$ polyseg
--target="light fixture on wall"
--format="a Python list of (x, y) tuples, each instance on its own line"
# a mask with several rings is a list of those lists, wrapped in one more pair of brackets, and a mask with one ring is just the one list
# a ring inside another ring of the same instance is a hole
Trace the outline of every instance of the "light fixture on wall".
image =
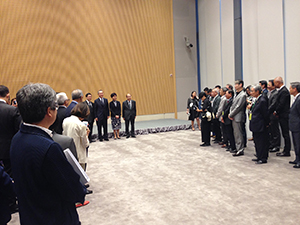
[(188, 37), (186, 36), (184, 36), (185, 43), (187, 48), (192, 48), (193, 46), (193, 44), (191, 44)]

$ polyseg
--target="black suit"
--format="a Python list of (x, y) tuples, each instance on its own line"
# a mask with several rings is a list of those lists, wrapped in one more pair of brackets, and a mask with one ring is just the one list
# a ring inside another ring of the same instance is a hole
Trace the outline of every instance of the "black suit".
[(278, 91), (277, 100), (277, 104), (275, 108), (276, 114), (278, 116), (279, 122), (284, 140), (285, 145), (284, 148), (283, 152), (290, 155), (291, 143), (289, 132), (289, 120), (290, 100), (290, 94), (287, 88), (285, 86)]
[(11, 170), (10, 153), (10, 149), (11, 141), (14, 135), (18, 132), (20, 125), (22, 119), (17, 108), (0, 101), (0, 161), (3, 161), (5, 172), (7, 172), (11, 177), (12, 175)]
[(298, 95), (293, 104), (290, 110), (289, 119), (289, 126), (292, 133), (293, 140), (296, 158), (295, 162), (296, 161), (299, 165), (300, 163), (300, 95)]
[(94, 103), (92, 102), (88, 102), (86, 99), (85, 104), (87, 104), (88, 105), (90, 112), (89, 116), (84, 120), (87, 121), (88, 121), (90, 132), (88, 137), (90, 141), (92, 138), (92, 134), (94, 121), (95, 117), (94, 110)]
[(201, 112), (201, 132), (202, 142), (204, 142), (206, 144), (210, 144), (210, 137), (211, 125), (211, 121), (208, 121), (207, 117), (205, 116), (207, 111), (211, 112), (211, 104), (209, 98), (206, 98), (202, 103), (202, 108), (203, 112)]
[(110, 103), (110, 108), (111, 116), (112, 118), (116, 116), (122, 117), (121, 116), (121, 105), (119, 101), (116, 101), (116, 106), (112, 100)]
[(222, 115), (224, 122), (225, 132), (224, 132), (226, 136), (229, 141), (230, 145), (230, 147), (232, 150), (236, 150), (236, 148), (234, 136), (232, 124), (232, 122), (228, 117), (230, 110), (230, 108), (232, 105), (233, 98), (229, 98), (231, 99), (226, 99), (226, 101), (224, 109), (222, 113)]
[[(102, 100), (99, 99), (101, 98), (99, 98), (94, 101), (94, 112), (95, 118), (97, 118), (98, 136), (98, 137), (100, 140), (104, 139), (108, 139), (107, 130), (107, 119), (109, 115), (108, 101), (106, 98), (102, 98)], [(104, 134), (102, 137), (102, 128), (103, 127)]]
[(268, 131), (267, 127), (269, 123), (269, 119), (268, 106), (267, 101), (265, 97), (261, 95), (256, 101), (253, 105), (250, 111), (250, 117), (249, 115), (250, 125), (250, 129), (253, 133), (253, 137), (256, 151), (257, 159), (266, 162), (268, 158), (269, 147), (268, 136)]
[(269, 99), (269, 108), (268, 106), (270, 123), (269, 126), (269, 141), (270, 143), (269, 148), (271, 149), (276, 148), (280, 148), (280, 135), (279, 124), (278, 119), (273, 113), (275, 110), (277, 103), (277, 97), (278, 93), (276, 89), (275, 89), (271, 91)]
[(129, 135), (129, 122), (131, 125), (131, 136), (134, 136), (135, 134), (135, 130), (134, 126), (136, 114), (136, 102), (133, 100), (131, 100), (131, 108), (128, 101), (127, 100), (123, 102), (122, 107), (122, 117), (124, 118), (125, 122), (125, 127), (127, 138)]
[(54, 131), (58, 134), (62, 134), (63, 129), (62, 126), (63, 121), (66, 117), (66, 112), (67, 108), (66, 107), (61, 105), (61, 107), (60, 105), (57, 111), (57, 114), (55, 122), (48, 128), (53, 131)]

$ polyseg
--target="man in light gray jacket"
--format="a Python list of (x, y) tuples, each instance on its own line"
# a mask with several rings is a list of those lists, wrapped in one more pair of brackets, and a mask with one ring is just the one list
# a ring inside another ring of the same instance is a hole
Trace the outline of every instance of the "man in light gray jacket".
[(246, 112), (245, 114), (246, 108), (246, 94), (243, 89), (244, 83), (242, 80), (236, 80), (235, 82), (235, 86), (236, 94), (233, 100), (233, 101), (228, 117), (232, 120), (232, 124), (234, 132), (234, 136), (236, 144), (236, 151), (232, 151), (234, 157), (235, 156), (239, 156), (244, 155), (244, 142), (243, 131), (244, 133), (243, 127), (246, 120)]

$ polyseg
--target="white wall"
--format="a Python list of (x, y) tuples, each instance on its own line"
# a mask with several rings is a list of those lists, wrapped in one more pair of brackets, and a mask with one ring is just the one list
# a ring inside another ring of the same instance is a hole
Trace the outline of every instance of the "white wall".
[(285, 22), (286, 34), (286, 65), (287, 83), (289, 86), (290, 82), (296, 81), (300, 81), (300, 16), (299, 12), (300, 8), (300, 0), (285, 0), (285, 18), (286, 24)]
[[(219, 0), (199, 0), (199, 31), (200, 53), (200, 65), (201, 83), (202, 89), (207, 86), (209, 87), (213, 87), (217, 84), (224, 86), (228, 83), (233, 83), (234, 79), (234, 32), (233, 27), (234, 23), (233, 14), (233, 0), (222, 0), (220, 5)], [(220, 6), (221, 8), (221, 14), (220, 11)]]
[(243, 40), (243, 76), (246, 85), (258, 83), (258, 81), (264, 79), (268, 80), (277, 76), (284, 76), (284, 52), (283, 27), (282, 0), (242, 0), (242, 18)]
[[(196, 33), (196, 21), (195, 0), (173, 0), (173, 10), (174, 32), (175, 58), (176, 84), (177, 103), (178, 119), (187, 119), (186, 109), (187, 107), (187, 100), (190, 96), (192, 90), (198, 91), (197, 78), (197, 56)], [(193, 45), (192, 49), (187, 48), (184, 40), (184, 36), (188, 36), (189, 40)]]

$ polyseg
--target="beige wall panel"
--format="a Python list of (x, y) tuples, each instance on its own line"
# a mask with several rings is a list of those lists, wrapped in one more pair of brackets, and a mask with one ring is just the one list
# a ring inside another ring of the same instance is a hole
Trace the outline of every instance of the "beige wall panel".
[(200, 61), (201, 83), (202, 89), (206, 86), (213, 87), (217, 84), (221, 84), (222, 79), (221, 72), (221, 58), (220, 35), (220, 24), (219, 1), (217, 0), (199, 0), (199, 27), (200, 57)]
[(7, 1), (1, 0), (0, 8), (1, 18), (0, 22), (1, 26), (1, 74), (0, 83), (8, 86), (13, 96), (24, 85), (29, 82), (41, 82), (49, 84), (57, 91), (65, 91), (70, 98), (72, 90), (77, 88), (82, 89), (84, 93), (91, 92), (96, 99), (98, 89), (103, 89), (106, 97), (110, 100), (109, 94), (116, 91), (120, 101), (125, 100), (126, 93), (130, 92), (137, 101), (138, 113), (139, 115), (175, 112), (174, 78), (170, 78), (169, 74), (174, 74), (174, 56), (172, 5), (172, 0), (105, 0), (101, 1), (93, 0), (78, 1), (68, 0), (54, 0), (50, 1), (30, 0), (13, 0)]
[(296, 81), (300, 81), (300, 25), (300, 16), (299, 12), (300, 6), (300, 0), (285, 0), (285, 13), (286, 41), (286, 63), (287, 83), (288, 87), (290, 83), (291, 82)]
[(234, 22), (233, 1), (231, 0), (222, 0), (221, 3), (221, 11), (222, 15), (221, 19), (222, 25), (222, 51), (223, 73), (223, 77), (221, 86), (225, 86), (228, 83), (233, 84), (233, 83), (235, 79), (235, 72), (234, 51)]

